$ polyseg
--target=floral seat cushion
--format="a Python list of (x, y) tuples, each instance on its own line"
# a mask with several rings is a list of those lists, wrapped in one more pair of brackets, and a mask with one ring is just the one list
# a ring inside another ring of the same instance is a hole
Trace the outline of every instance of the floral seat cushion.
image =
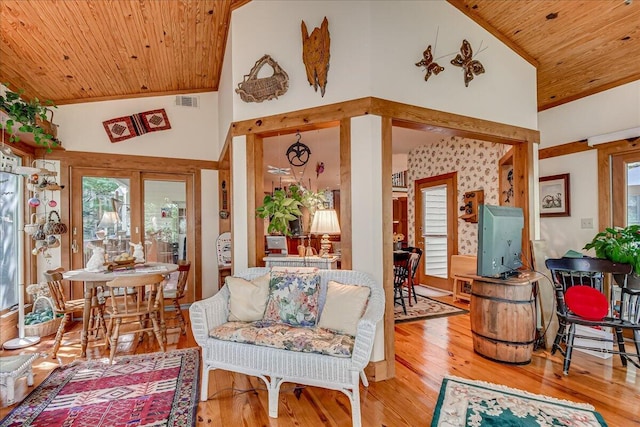
[(221, 340), (258, 345), (301, 352), (315, 353), (339, 357), (351, 357), (355, 338), (346, 334), (342, 334), (322, 328), (315, 328), (295, 327), (287, 324), (261, 321), (254, 322), (229, 322), (214, 328), (209, 332), (209, 336)]

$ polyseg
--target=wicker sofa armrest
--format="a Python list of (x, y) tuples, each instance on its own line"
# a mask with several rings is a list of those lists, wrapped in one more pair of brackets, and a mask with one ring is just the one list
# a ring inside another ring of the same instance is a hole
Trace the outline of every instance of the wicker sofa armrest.
[(229, 293), (228, 287), (225, 285), (213, 296), (203, 300), (192, 303), (189, 309), (189, 312), (193, 334), (196, 341), (203, 348), (210, 331), (214, 327), (219, 326), (227, 322), (229, 313), (228, 309)]
[(384, 294), (381, 288), (371, 288), (372, 293), (367, 308), (358, 323), (356, 337), (352, 354), (353, 368), (359, 371), (364, 369), (369, 362), (375, 338), (377, 323), (383, 318), (384, 312)]

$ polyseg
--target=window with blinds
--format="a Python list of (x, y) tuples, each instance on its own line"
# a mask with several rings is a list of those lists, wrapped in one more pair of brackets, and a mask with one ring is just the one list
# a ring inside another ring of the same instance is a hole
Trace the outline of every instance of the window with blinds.
[(422, 189), (422, 199), (424, 204), (423, 209), (423, 222), (424, 255), (425, 263), (424, 261), (425, 274), (436, 277), (447, 278), (448, 274), (447, 219), (447, 187), (445, 185)]

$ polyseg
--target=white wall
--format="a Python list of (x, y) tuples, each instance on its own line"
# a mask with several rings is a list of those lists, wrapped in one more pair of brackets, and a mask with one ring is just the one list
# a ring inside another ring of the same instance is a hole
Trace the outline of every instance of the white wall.
[[(535, 69), (490, 34), (443, 0), (428, 1), (254, 1), (233, 12), (232, 49), (233, 90), (264, 53), (271, 55), (289, 75), (289, 91), (277, 99), (260, 103), (245, 103), (234, 93), (234, 121), (243, 120), (369, 96), (374, 96), (424, 107), (530, 128), (537, 128)], [(305, 21), (309, 32), (320, 26), (325, 15), (329, 22), (331, 53), (327, 87), (324, 99), (308, 84), (302, 59), (301, 20)], [(465, 87), (461, 69), (448, 63), (459, 52), (463, 37), (468, 39), (487, 71)], [(438, 31), (436, 56), (445, 56), (437, 60), (446, 70), (425, 83), (423, 70), (415, 65), (422, 57), (422, 53), (428, 44), (435, 44)], [(479, 52), (481, 44), (488, 49)]]
[[(591, 136), (600, 135), (640, 126), (640, 80), (625, 85), (540, 112), (538, 117), (541, 135), (541, 149), (585, 139)], [(571, 217), (540, 218), (540, 238), (546, 241), (550, 250), (557, 255), (562, 255), (569, 249), (581, 251), (583, 246), (592, 239), (599, 229), (598, 206), (601, 201), (598, 194), (597, 167), (597, 155), (596, 150), (540, 160), (539, 165), (539, 176), (545, 176), (570, 173)], [(582, 218), (593, 218), (593, 229), (581, 229)]]
[[(597, 232), (599, 224), (598, 219), (598, 205), (597, 152), (593, 150), (566, 156), (556, 157), (540, 161), (540, 176), (547, 176), (568, 173), (570, 174), (570, 201), (571, 217), (540, 217), (540, 239), (547, 241), (547, 247), (560, 257), (570, 249), (586, 253), (582, 249), (586, 243), (590, 241)], [(581, 218), (593, 219), (593, 228), (587, 229), (581, 229)]]
[[(445, 1), (378, 1), (372, 3), (371, 43), (374, 48), (369, 59), (369, 71), (373, 76), (372, 96), (443, 111), (535, 129), (537, 125), (536, 118), (536, 71), (534, 67), (485, 30)], [(460, 52), (463, 38), (471, 44), (474, 57), (484, 65), (485, 73), (477, 76), (465, 87), (462, 68), (454, 66), (449, 62)], [(424, 68), (416, 66), (428, 45), (432, 46), (433, 60), (446, 69), (437, 75), (433, 74), (426, 83)]]
[(231, 210), (233, 247), (232, 246), (233, 271), (238, 272), (248, 268), (248, 247), (246, 242), (248, 242), (248, 224), (247, 199), (248, 195), (247, 190), (247, 178), (246, 167), (235, 167), (238, 162), (234, 159), (246, 159), (246, 136), (239, 136), (233, 138), (232, 142), (231, 161), (233, 165), (231, 172), (232, 192), (233, 196), (231, 202), (232, 206)]
[[(217, 160), (218, 110), (217, 103), (218, 94), (213, 92), (188, 95), (199, 96), (201, 105), (199, 108), (181, 107), (175, 105), (175, 96), (150, 97), (65, 105), (59, 106), (55, 113), (55, 123), (59, 124), (59, 138), (66, 150), (133, 155), (137, 155), (208, 160)], [(111, 143), (103, 126), (103, 121), (161, 108), (165, 108), (172, 129), (149, 133), (116, 143)]]
[[(234, 93), (234, 121), (290, 111), (363, 97), (371, 94), (369, 81), (371, 74), (368, 61), (370, 40), (370, 2), (358, 1), (253, 1), (234, 12), (232, 30), (232, 48), (233, 90), (262, 56), (267, 53), (282, 67), (289, 77), (289, 88), (287, 93), (276, 99), (259, 103), (245, 103)], [(328, 19), (331, 42), (327, 90), (324, 97), (310, 86), (307, 80), (302, 55), (301, 21), (305, 21), (309, 33), (320, 26), (325, 15)], [(271, 74), (270, 67), (266, 66), (261, 70), (265, 76)]]
[(540, 149), (585, 139), (590, 137), (640, 126), (640, 80), (627, 84), (540, 112), (538, 117), (541, 140)]

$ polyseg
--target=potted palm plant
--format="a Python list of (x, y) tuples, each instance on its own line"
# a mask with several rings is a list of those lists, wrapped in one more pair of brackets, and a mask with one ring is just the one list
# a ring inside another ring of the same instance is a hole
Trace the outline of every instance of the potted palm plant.
[(630, 264), (633, 268), (633, 272), (628, 278), (628, 287), (635, 289), (640, 289), (640, 225), (630, 225), (626, 227), (619, 227), (607, 228), (603, 231), (595, 235), (591, 242), (587, 243), (583, 249), (594, 249), (597, 257), (604, 258), (617, 263)]
[(33, 98), (27, 102), (20, 97), (24, 91), (13, 92), (7, 89), (4, 93), (0, 93), (0, 109), (6, 113), (8, 118), (0, 123), (0, 129), (6, 128), (7, 133), (10, 135), (9, 141), (13, 142), (17, 142), (21, 139), (16, 132), (31, 133), (36, 144), (44, 146), (50, 149), (60, 143), (56, 138), (56, 127), (49, 120), (48, 114), (52, 112), (51, 108), (57, 108), (52, 101), (48, 101), (42, 104), (38, 98)]

